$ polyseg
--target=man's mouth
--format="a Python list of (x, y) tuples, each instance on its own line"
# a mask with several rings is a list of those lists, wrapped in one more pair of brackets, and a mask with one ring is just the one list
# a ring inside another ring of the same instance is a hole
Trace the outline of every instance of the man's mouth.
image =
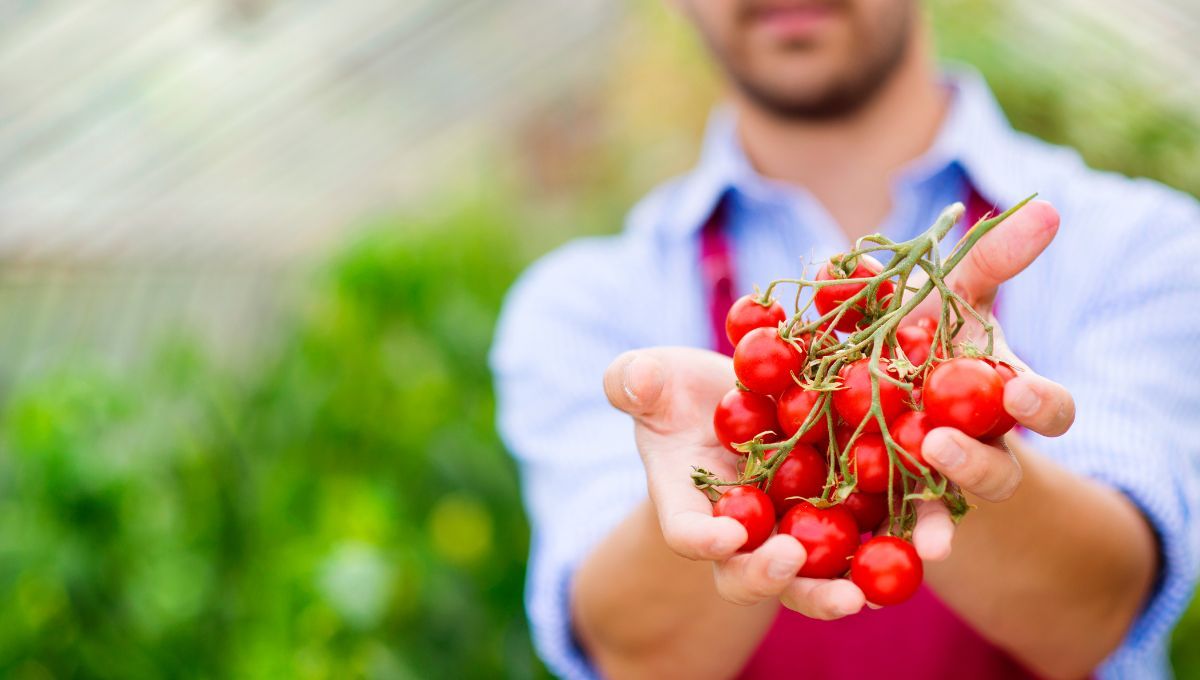
[(772, 2), (753, 3), (747, 10), (746, 17), (753, 28), (764, 31), (777, 39), (799, 39), (809, 37), (827, 25), (841, 13), (841, 3), (834, 2), (796, 1), (791, 2), (778, 1)]

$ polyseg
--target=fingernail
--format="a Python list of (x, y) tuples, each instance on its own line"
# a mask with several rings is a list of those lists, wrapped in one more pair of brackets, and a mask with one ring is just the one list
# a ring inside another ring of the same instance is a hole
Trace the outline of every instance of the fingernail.
[(1028, 384), (1014, 381), (1012, 388), (1013, 394), (1010, 400), (1012, 403), (1012, 415), (1020, 417), (1028, 417), (1036, 414), (1040, 406), (1041, 400), (1039, 396)]
[(777, 580), (795, 576), (799, 569), (799, 565), (791, 561), (783, 559), (773, 559), (768, 563), (767, 573), (770, 578)]
[(632, 374), (632, 367), (637, 362), (639, 357), (635, 354), (625, 364), (622, 371), (622, 389), (631, 402), (635, 404), (638, 403), (639, 399), (630, 386), (630, 377)]
[(949, 435), (939, 434), (931, 441), (927, 438), (923, 448), (923, 452), (933, 465), (943, 471), (951, 470), (961, 465), (965, 459), (965, 452)]

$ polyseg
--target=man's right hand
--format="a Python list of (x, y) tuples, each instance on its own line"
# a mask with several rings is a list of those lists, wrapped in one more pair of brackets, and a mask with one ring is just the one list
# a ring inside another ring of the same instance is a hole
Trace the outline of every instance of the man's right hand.
[(735, 479), (737, 457), (718, 442), (712, 429), (712, 414), (717, 402), (734, 384), (731, 360), (719, 354), (699, 349), (666, 347), (631, 351), (619, 356), (607, 369), (603, 383), (610, 403), (634, 418), (636, 442), (645, 467), (648, 489), (666, 545), (684, 558), (713, 561), (716, 590), (726, 601), (747, 605), (777, 596), (785, 606), (815, 619), (835, 619), (858, 612), (866, 604), (862, 591), (848, 580), (799, 578), (795, 575), (807, 558), (803, 546), (790, 535), (775, 535), (751, 553), (737, 552), (747, 539), (746, 530), (735, 519), (712, 516), (712, 503), (691, 482), (692, 467), (703, 467), (723, 479)]

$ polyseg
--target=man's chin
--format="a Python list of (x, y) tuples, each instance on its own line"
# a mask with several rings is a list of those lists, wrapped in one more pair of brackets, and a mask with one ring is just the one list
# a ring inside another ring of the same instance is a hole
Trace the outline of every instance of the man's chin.
[(758, 108), (775, 117), (787, 120), (806, 121), (825, 121), (849, 116), (867, 104), (875, 93), (875, 88), (856, 88), (847, 86), (846, 81), (835, 81), (828, 83), (814, 83), (810, 85), (773, 86), (739, 82), (737, 87), (743, 96)]

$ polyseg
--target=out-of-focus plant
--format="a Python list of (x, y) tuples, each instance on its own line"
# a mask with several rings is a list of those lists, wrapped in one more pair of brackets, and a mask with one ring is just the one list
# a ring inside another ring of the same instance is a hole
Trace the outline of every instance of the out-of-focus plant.
[(489, 203), (424, 225), (383, 223), (340, 257), (317, 282), (275, 353), (232, 375), (182, 343), (122, 376), (76, 364), (20, 388), (3, 402), (0, 436), (0, 670), (30, 677), (528, 677), (543, 674), (528, 644), (521, 601), (527, 535), (513, 467), (493, 432), (493, 404), (485, 358), (500, 297), (518, 270), (517, 254), (508, 245), (515, 222), (503, 208)]

